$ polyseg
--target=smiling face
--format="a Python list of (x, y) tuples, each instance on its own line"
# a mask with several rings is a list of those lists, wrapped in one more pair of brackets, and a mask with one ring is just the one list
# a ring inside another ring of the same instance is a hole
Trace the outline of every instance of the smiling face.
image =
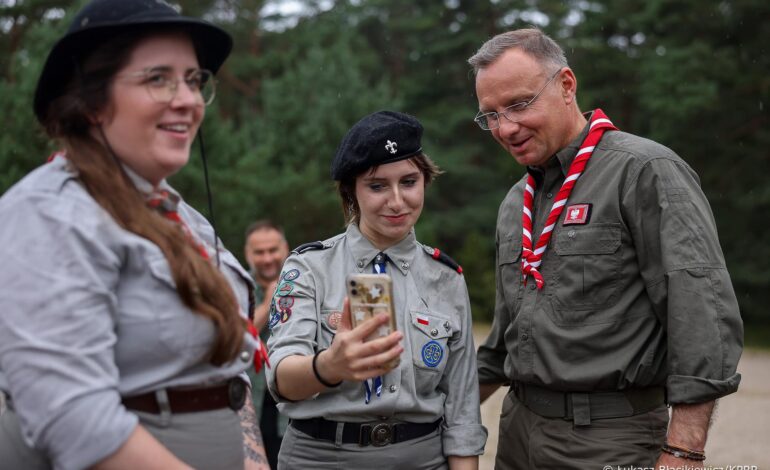
[(278, 279), (284, 262), (289, 254), (289, 249), (288, 244), (283, 235), (277, 230), (269, 227), (253, 231), (247, 238), (245, 249), (245, 257), (249, 265), (252, 269), (257, 281), (262, 285), (266, 285)]
[(520, 122), (513, 123), (501, 115), (499, 128), (490, 131), (497, 142), (511, 154), (520, 165), (541, 166), (579, 134), (585, 124), (575, 102), (576, 82), (572, 69), (565, 67), (557, 74), (552, 82), (543, 87), (556, 70), (556, 66), (542, 64), (520, 49), (514, 48), (507, 51), (489, 65), (479, 70), (476, 79), (476, 91), (480, 112), (501, 112), (508, 106), (530, 100), (542, 89), (541, 93), (522, 116)]
[(409, 159), (379, 166), (358, 176), (355, 182), (355, 194), (360, 211), (359, 228), (364, 236), (377, 248), (384, 249), (394, 245), (403, 240), (418, 220), (424, 204), (425, 178), (420, 169)]
[[(190, 148), (204, 115), (204, 105), (199, 95), (192, 92), (182, 79), (186, 74), (199, 68), (194, 47), (189, 37), (183, 33), (153, 34), (138, 42), (131, 54), (128, 62), (115, 76), (111, 85), (108, 106), (94, 118), (116, 156), (134, 171), (154, 185), (176, 172), (186, 164), (189, 158)], [(165, 69), (180, 81), (175, 97), (168, 103), (160, 103), (149, 94), (147, 81), (152, 77), (141, 76), (141, 72), (150, 69)]]

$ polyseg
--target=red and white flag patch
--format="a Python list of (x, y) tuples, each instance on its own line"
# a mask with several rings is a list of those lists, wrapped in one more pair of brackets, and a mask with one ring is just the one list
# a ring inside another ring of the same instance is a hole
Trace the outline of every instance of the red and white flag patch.
[(582, 225), (588, 223), (590, 217), (591, 203), (587, 203), (585, 204), (577, 204), (566, 207), (565, 211), (565, 217), (563, 221), (563, 225)]
[(416, 319), (419, 324), (423, 325), (428, 326), (430, 322), (429, 321), (427, 318), (418, 316), (417, 315)]

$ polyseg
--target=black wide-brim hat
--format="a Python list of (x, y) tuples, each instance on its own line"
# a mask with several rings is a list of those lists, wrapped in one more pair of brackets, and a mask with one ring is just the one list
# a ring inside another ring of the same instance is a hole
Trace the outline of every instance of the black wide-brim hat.
[(39, 121), (43, 122), (50, 103), (63, 93), (65, 87), (72, 77), (77, 63), (96, 48), (111, 37), (137, 28), (173, 26), (182, 27), (190, 33), (201, 67), (216, 73), (231, 51), (233, 42), (231, 36), (220, 28), (208, 22), (195, 18), (183, 16), (163, 0), (93, 0), (76, 15), (67, 32), (53, 47), (50, 51), (38, 81), (34, 99), (34, 111)]

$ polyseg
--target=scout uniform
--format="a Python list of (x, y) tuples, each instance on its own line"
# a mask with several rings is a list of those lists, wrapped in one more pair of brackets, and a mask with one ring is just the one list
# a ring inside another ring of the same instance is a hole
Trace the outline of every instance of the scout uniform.
[[(326, 464), (330, 468), (446, 468), (447, 455), (469, 456), (482, 454), (487, 432), (480, 423), (477, 380), (469, 301), (461, 268), (438, 251), (417, 242), (413, 230), (399, 243), (380, 252), (363, 236), (356, 224), (350, 224), (345, 232), (325, 241), (308, 244), (296, 249), (286, 261), (268, 322), (272, 332), (269, 344), (271, 368), (267, 375), (269, 388), (279, 402), (279, 410), (292, 418), (279, 455), (279, 468), (319, 468)], [(397, 328), (404, 334), (400, 365), (381, 378), (381, 393), (374, 387), (369, 398), (363, 383), (346, 381), (337, 387), (327, 389), (309, 399), (291, 403), (277, 395), (275, 371), (281, 360), (292, 355), (310, 356), (331, 345), (340, 322), (348, 274), (384, 271), (392, 277)], [(378, 113), (364, 119), (349, 132), (337, 154), (333, 171), (354, 175), (393, 156), (369, 151), (395, 142), (402, 159), (420, 152), (419, 141), (422, 129), (414, 118), (395, 113), (384, 115)]]
[[(511, 390), (503, 405), (498, 463), (499, 468), (587, 468), (599, 465), (651, 465), (659, 454), (669, 418), (663, 401), (673, 404), (705, 402), (735, 392), (741, 377), (735, 372), (742, 348), (742, 325), (736, 300), (720, 247), (711, 211), (693, 170), (669, 149), (651, 141), (619, 131), (606, 131), (569, 197), (539, 268), (545, 283), (539, 290), (531, 276), (522, 283), (522, 212), (525, 178), (511, 189), (500, 208), (497, 226), (497, 295), (493, 329), (478, 353), (480, 383), (511, 383)], [(534, 198), (533, 235), (541, 233), (555, 197), (588, 130), (588, 126), (571, 144), (557, 153), (544, 170), (527, 168), (538, 183)]]

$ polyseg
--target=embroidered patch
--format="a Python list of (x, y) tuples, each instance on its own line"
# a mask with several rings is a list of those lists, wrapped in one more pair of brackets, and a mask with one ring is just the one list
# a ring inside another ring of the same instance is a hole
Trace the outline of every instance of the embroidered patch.
[(271, 329), (279, 322), (281, 317), (275, 306), (275, 299), (271, 303), (269, 314), (268, 328)]
[(422, 358), (425, 364), (429, 367), (436, 367), (441, 361), (443, 357), (444, 351), (442, 347), (438, 342), (434, 341), (430, 341), (424, 345), (422, 349)]
[(428, 326), (430, 322), (429, 321), (427, 318), (422, 317), (418, 316), (417, 318), (416, 316), (417, 323), (423, 325)]
[(289, 295), (293, 290), (294, 288), (294, 283), (290, 281), (285, 281), (280, 284), (276, 290), (276, 295), (282, 297)]
[(300, 276), (300, 273), (298, 269), (292, 269), (284, 274), (282, 277), (283, 280), (288, 281), (292, 281), (296, 279)]
[(565, 210), (565, 217), (563, 221), (563, 225), (580, 225), (587, 224), (590, 218), (591, 203), (587, 203), (585, 204), (579, 204), (568, 206)]
[(326, 318), (326, 322), (328, 327), (333, 330), (337, 330), (338, 327), (341, 321), (342, 312), (336, 311), (329, 314)]
[(293, 296), (283, 296), (285, 297), (280, 297), (278, 300), (278, 305), (279, 309), (284, 310), (282, 309), (291, 308), (293, 305), (295, 300)]
[(289, 319), (291, 316), (292, 312), (290, 308), (285, 308), (287, 309), (282, 309), (280, 313), (280, 322), (282, 323), (286, 323)]

